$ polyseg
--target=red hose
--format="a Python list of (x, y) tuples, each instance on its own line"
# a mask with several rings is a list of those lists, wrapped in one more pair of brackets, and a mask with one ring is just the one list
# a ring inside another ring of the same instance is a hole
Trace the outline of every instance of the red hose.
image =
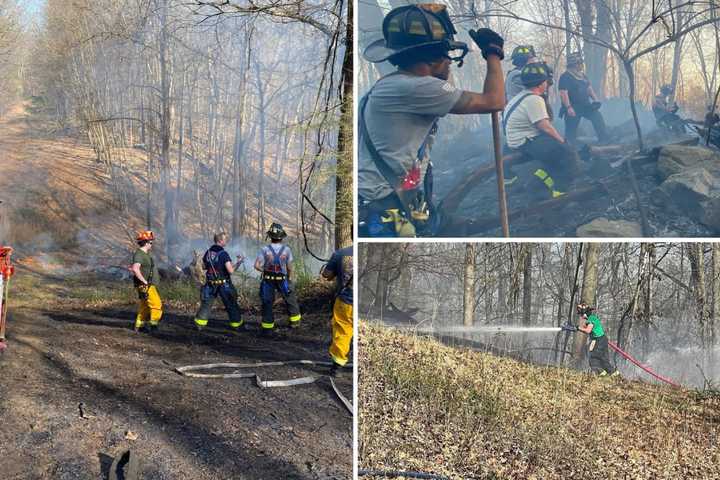
[(608, 341), (609, 346), (623, 357), (642, 369), (649, 374), (655, 378), (659, 380), (675, 387), (682, 388), (681, 386), (673, 381), (654, 372), (648, 367), (642, 364), (632, 356), (620, 349), (617, 345), (612, 342)]

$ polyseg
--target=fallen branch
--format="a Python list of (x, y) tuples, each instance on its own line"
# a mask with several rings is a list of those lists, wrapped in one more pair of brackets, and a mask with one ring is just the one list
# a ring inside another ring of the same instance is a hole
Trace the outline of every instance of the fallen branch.
[[(489, 164), (484, 164), (478, 168), (467, 177), (466, 177), (454, 187), (449, 192), (438, 205), (438, 209), (442, 209), (446, 211), (456, 210), (464, 199), (470, 192), (475, 187), (483, 180), (495, 173), (496, 167), (494, 163)], [(503, 165), (508, 165), (519, 160), (523, 156), (519, 153), (514, 153), (509, 155), (503, 156)]]
[[(509, 214), (509, 219), (514, 220), (522, 216), (545, 212), (569, 202), (582, 198), (591, 194), (596, 194), (599, 188), (607, 193), (606, 187), (602, 184), (594, 183), (592, 185), (568, 192), (562, 196), (537, 203), (525, 209), (516, 211)], [(439, 236), (460, 236), (477, 234), (484, 232), (498, 224), (499, 220), (497, 216), (491, 216), (474, 219), (456, 217), (451, 220), (442, 227)]]

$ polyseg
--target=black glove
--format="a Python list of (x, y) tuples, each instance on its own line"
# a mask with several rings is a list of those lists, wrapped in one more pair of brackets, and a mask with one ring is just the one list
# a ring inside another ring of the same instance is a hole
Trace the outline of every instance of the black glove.
[(489, 54), (496, 54), (502, 61), (504, 58), (504, 51), (503, 53), (504, 40), (502, 37), (492, 30), (487, 28), (483, 28), (476, 30), (469, 30), (469, 35), (481, 50), (483, 58), (487, 60)]
[(148, 300), (149, 296), (148, 292), (149, 290), (149, 284), (145, 284), (137, 287), (138, 292), (138, 296), (140, 300)]
[(596, 111), (600, 109), (601, 105), (601, 102), (597, 101), (593, 102), (591, 104), (592, 109)]

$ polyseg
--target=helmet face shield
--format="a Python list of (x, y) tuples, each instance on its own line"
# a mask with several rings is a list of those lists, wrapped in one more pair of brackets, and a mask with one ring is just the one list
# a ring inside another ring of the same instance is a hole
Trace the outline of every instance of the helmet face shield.
[[(464, 58), (467, 54), (469, 50), (466, 43), (452, 40), (446, 41), (448, 48), (448, 58), (453, 62), (458, 62), (458, 68), (462, 67), (464, 62)], [(462, 52), (458, 55), (449, 55), (454, 50), (459, 50)]]

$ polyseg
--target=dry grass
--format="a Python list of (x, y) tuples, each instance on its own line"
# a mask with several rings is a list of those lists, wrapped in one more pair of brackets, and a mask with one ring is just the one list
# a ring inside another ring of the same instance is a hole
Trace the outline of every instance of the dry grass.
[(720, 401), (717, 397), (703, 398), (690, 391), (621, 380), (602, 379), (560, 368), (540, 368), (483, 353), (447, 347), (431, 339), (414, 337), (389, 329), (360, 322), (359, 331), (359, 452), (361, 468), (423, 471), (446, 475), (453, 478), (516, 479), (720, 479)]

